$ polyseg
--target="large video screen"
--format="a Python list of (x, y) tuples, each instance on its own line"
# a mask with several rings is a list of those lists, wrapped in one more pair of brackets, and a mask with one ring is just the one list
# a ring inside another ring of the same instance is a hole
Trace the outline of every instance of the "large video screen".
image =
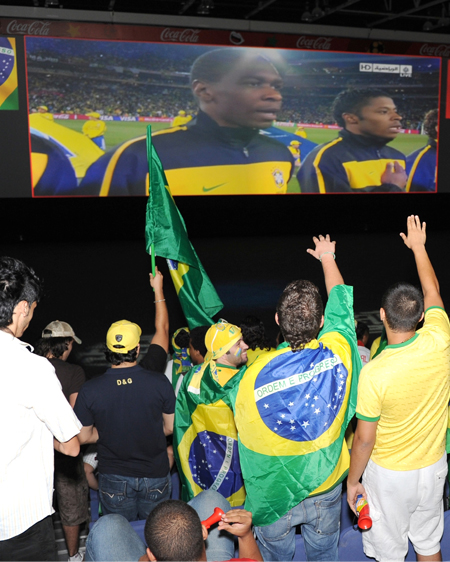
[(112, 196), (147, 195), (149, 187), (146, 141), (147, 126), (151, 125), (153, 145), (162, 161), (172, 195), (202, 195), (413, 192), (436, 193), (436, 156), (441, 58), (215, 46), (26, 37), (26, 53), (33, 196)]

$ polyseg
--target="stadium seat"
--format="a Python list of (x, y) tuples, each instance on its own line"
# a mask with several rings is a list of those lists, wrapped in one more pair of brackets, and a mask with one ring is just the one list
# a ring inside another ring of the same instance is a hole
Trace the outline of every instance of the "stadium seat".
[(137, 520), (139, 521), (134, 521), (130, 522), (131, 527), (135, 530), (141, 540), (146, 544), (145, 542), (144, 531), (146, 520)]
[(441, 546), (442, 560), (450, 560), (450, 511), (444, 511), (444, 531), (443, 536), (441, 542)]
[(340, 520), (341, 526), (341, 531), (343, 531), (349, 527), (353, 526), (356, 522), (356, 518), (349, 506), (347, 502), (347, 493), (346, 491), (342, 493), (341, 508), (341, 516)]
[(91, 522), (94, 522), (98, 520), (99, 516), (99, 496), (98, 491), (91, 489), (90, 490), (90, 500), (91, 518)]
[(181, 496), (181, 491), (180, 478), (178, 472), (175, 472), (171, 475), (172, 487), (171, 499), (175, 500), (179, 500)]
[[(368, 560), (373, 562), (374, 559), (368, 557), (364, 554), (362, 542), (362, 532), (358, 529), (351, 527), (344, 530), (340, 535), (339, 548), (339, 559), (351, 562), (354, 561), (364, 561)], [(416, 559), (414, 549), (410, 541), (407, 555), (404, 561), (415, 561)], [(444, 561), (447, 558), (443, 557)]]

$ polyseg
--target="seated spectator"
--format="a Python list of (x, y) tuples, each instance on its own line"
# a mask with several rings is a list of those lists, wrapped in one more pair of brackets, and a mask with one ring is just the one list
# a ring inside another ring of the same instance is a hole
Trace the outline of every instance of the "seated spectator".
[[(122, 516), (108, 515), (100, 518), (93, 527), (88, 537), (86, 545), (86, 561), (121, 561), (125, 560), (136, 561), (204, 561), (233, 559), (235, 551), (234, 536), (238, 537), (240, 557), (246, 559), (263, 560), (251, 530), (251, 513), (243, 509), (231, 510), (228, 502), (217, 492), (209, 490), (203, 492), (187, 504), (178, 500), (169, 500), (158, 505), (148, 517), (145, 527), (145, 538), (147, 547), (127, 521)], [(218, 525), (208, 531), (201, 521), (209, 517), (214, 511), (215, 507), (220, 507), (225, 513)]]
[[(83, 458), (81, 453), (74, 458), (55, 451), (55, 463), (54, 484), (60, 516), (70, 561), (82, 561), (82, 555), (79, 551), (79, 541), (80, 525), (89, 519), (88, 505), (88, 485), (83, 467)], [(35, 353), (47, 358), (53, 366), (61, 384), (64, 395), (73, 409), (79, 391), (86, 380), (84, 372), (80, 366), (69, 364), (67, 360), (72, 350), (74, 342), (81, 344), (81, 340), (76, 336), (74, 331), (68, 323), (57, 320), (47, 325), (42, 332), (42, 338), (36, 346)]]
[(370, 332), (368, 326), (364, 322), (355, 320), (355, 324), (356, 332), (358, 343), (358, 349), (361, 359), (363, 366), (369, 362), (370, 358), (370, 350), (366, 346), (369, 339)]
[(247, 366), (249, 366), (259, 357), (270, 351), (275, 351), (271, 347), (265, 333), (264, 323), (258, 318), (252, 315), (249, 315), (244, 318), (240, 325), (242, 332), (244, 342), (250, 347), (247, 350)]

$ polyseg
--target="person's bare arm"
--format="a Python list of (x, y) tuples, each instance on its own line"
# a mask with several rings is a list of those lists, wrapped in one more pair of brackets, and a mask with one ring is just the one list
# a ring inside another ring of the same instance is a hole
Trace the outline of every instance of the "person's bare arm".
[(80, 443), (77, 435), (66, 442), (61, 442), (54, 438), (54, 449), (59, 452), (66, 455), (74, 457), (78, 456), (80, 449)]
[(70, 394), (69, 398), (69, 402), (72, 408), (76, 407), (75, 406), (76, 400), (78, 396), (78, 392)]
[(344, 284), (343, 278), (336, 263), (335, 256), (335, 250), (336, 242), (330, 240), (328, 233), (325, 237), (321, 235), (318, 237), (312, 237), (316, 248), (313, 250), (308, 248), (307, 252), (320, 261), (322, 264), (327, 292), (328, 296), (329, 295), (333, 287), (340, 284)]
[(252, 515), (250, 512), (243, 509), (235, 509), (227, 512), (218, 523), (218, 528), (238, 537), (239, 551), (239, 558), (245, 558), (258, 561), (262, 561), (263, 559), (258, 546), (252, 532)]
[(93, 466), (88, 463), (84, 462), (84, 469), (87, 481), (90, 488), (94, 490), (98, 490), (99, 488), (97, 479), (94, 472), (95, 472)]
[(78, 437), (80, 444), (92, 443), (96, 443), (98, 441), (99, 437), (97, 428), (92, 425), (90, 426), (83, 426)]
[(174, 416), (174, 414), (168, 414), (162, 413), (163, 419), (163, 427), (164, 435), (168, 436), (169, 435), (173, 434)]
[(169, 348), (169, 318), (163, 290), (163, 276), (156, 267), (154, 278), (150, 272), (150, 284), (154, 290), (155, 312), (155, 334), (151, 343), (161, 346), (167, 353)]
[(363, 473), (371, 455), (375, 443), (377, 426), (378, 422), (371, 422), (358, 419), (357, 425), (352, 446), (350, 466), (347, 482), (347, 500), (350, 507), (355, 514), (356, 497), (361, 493), (365, 499), (367, 499), (365, 490), (363, 486), (359, 481)]
[(426, 222), (421, 223), (418, 216), (411, 215), (407, 219), (407, 234), (401, 233), (400, 234), (406, 246), (411, 249), (414, 255), (424, 297), (424, 306), (425, 310), (434, 306), (444, 307), (440, 293), (439, 284), (434, 270), (425, 248), (426, 238)]

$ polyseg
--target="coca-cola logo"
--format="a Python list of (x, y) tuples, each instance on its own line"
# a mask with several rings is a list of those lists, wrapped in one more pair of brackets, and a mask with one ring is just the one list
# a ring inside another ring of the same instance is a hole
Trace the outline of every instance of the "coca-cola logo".
[(443, 44), (435, 45), (426, 43), (421, 46), (419, 53), (421, 55), (429, 56), (446, 57), (450, 57), (450, 45)]
[(6, 31), (9, 34), (37, 35), (44, 36), (49, 34), (51, 22), (34, 21), (29, 23), (21, 22), (16, 21), (18, 20), (11, 20), (8, 25)]
[(178, 30), (169, 28), (165, 28), (162, 32), (160, 37), (162, 41), (168, 41), (188, 43), (194, 43), (198, 42), (200, 30), (190, 29)]
[(331, 44), (332, 38), (322, 37), (316, 37), (300, 36), (296, 43), (297, 48), (303, 48), (319, 50), (328, 50), (331, 48)]
[(244, 44), (244, 39), (240, 33), (238, 32), (232, 31), (230, 34), (230, 42), (236, 45), (241, 45), (243, 42)]

